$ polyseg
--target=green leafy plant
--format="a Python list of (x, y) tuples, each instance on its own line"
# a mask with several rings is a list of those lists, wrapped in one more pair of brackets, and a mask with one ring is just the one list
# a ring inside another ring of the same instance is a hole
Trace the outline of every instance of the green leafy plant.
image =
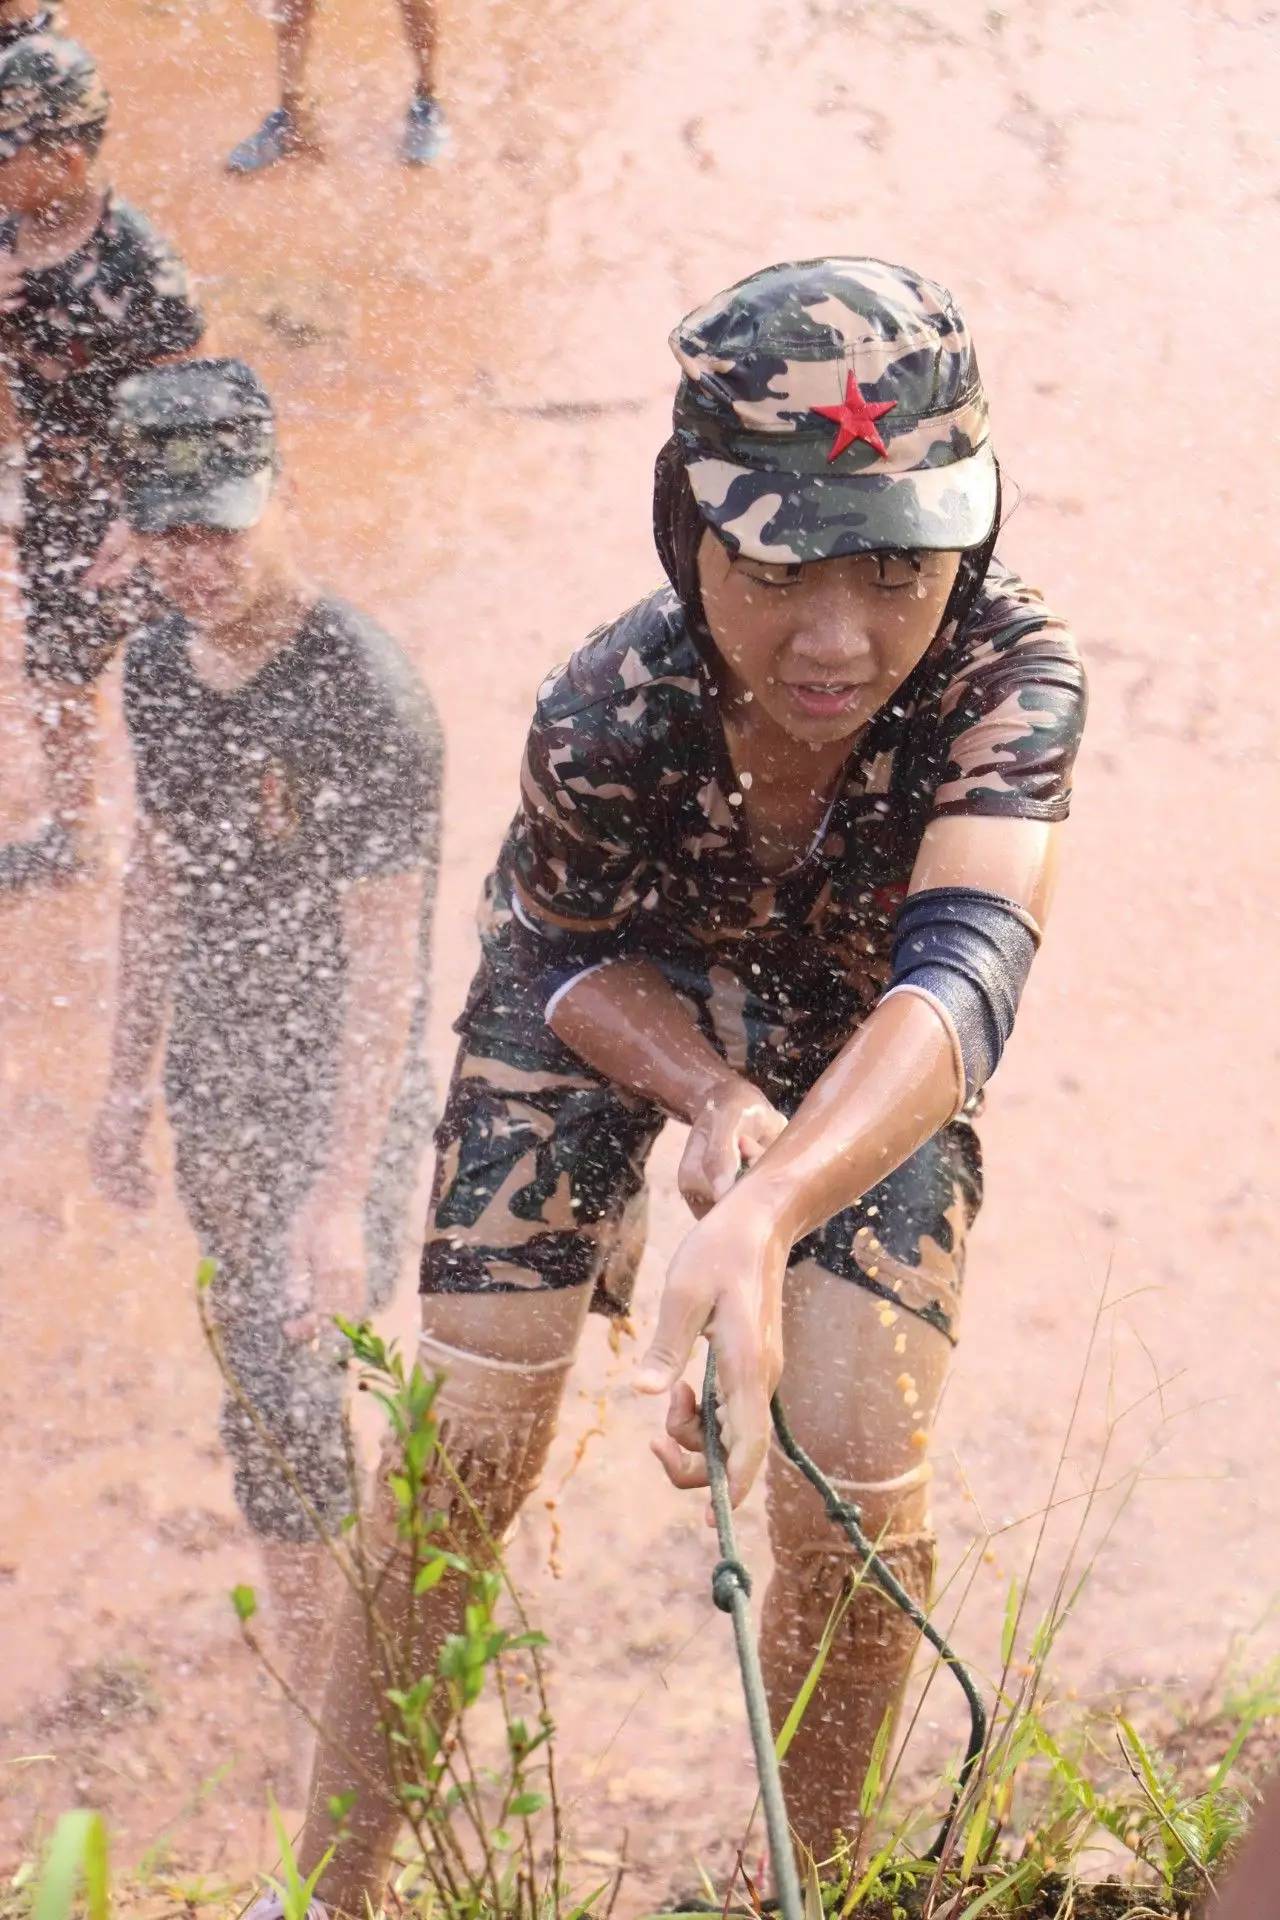
[[(546, 1639), (530, 1622), (500, 1551), (441, 1444), (434, 1407), (441, 1382), (366, 1325), (338, 1320), (359, 1390), (380, 1406), (393, 1443), (386, 1484), (395, 1509), (395, 1549), (378, 1561), (359, 1512), (354, 1447), (347, 1431), (353, 1511), (336, 1538), (327, 1534), (257, 1412), (227, 1367), (207, 1300), (213, 1271), (202, 1265), (198, 1290), (205, 1336), (231, 1392), (256, 1427), (365, 1615), (366, 1639), (385, 1709), (382, 1728), (388, 1772), (412, 1840), (412, 1855), (402, 1879), (419, 1906), (440, 1920), (576, 1920), (606, 1889), (576, 1900), (564, 1884), (561, 1812), (556, 1791), (552, 1721), (541, 1658)], [(444, 1635), (433, 1670), (421, 1672), (413, 1664), (416, 1612), (448, 1584), (458, 1624)], [(301, 1920), (329, 1856), (304, 1879), (273, 1809), (282, 1867), (274, 1885), (289, 1920)], [(243, 1637), (322, 1738), (325, 1732), (279, 1673), (258, 1636), (253, 1587), (239, 1584), (230, 1597)], [(503, 1729), (501, 1761), (482, 1768), (474, 1757), (469, 1724), (484, 1698), (495, 1701)], [(351, 1787), (329, 1806), (338, 1838), (368, 1775), (354, 1755)], [(386, 1604), (394, 1582), (406, 1583), (410, 1620), (393, 1631)], [(531, 1701), (518, 1711), (518, 1694)]]

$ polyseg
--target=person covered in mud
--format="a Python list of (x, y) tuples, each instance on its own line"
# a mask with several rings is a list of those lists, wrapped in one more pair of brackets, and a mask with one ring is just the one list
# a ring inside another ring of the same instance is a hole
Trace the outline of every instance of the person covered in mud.
[(111, 517), (110, 490), (104, 472), (111, 394), (122, 375), (188, 353), (202, 338), (203, 321), (180, 263), (146, 219), (104, 182), (99, 154), (107, 126), (108, 98), (91, 55), (73, 40), (42, 32), (19, 34), (0, 55), (0, 356), (13, 398), (23, 443), (23, 515), (17, 544), (26, 620), (26, 665), (49, 782), (50, 819), (34, 839), (0, 848), (0, 888), (74, 875), (86, 861), (93, 809), (96, 684), (140, 607), (138, 582), (125, 582), (105, 593), (86, 578)]
[(115, 472), (124, 513), (106, 565), (146, 565), (166, 603), (129, 643), (123, 704), (134, 761), (138, 819), (123, 890), (117, 1003), (109, 1085), (89, 1143), (96, 1183), (124, 1207), (147, 1207), (155, 1185), (143, 1156), (160, 1038), (168, 1022), (163, 1079), (179, 1191), (214, 1274), (207, 1297), (229, 1384), (221, 1421), (241, 1510), (261, 1540), (286, 1668), (305, 1694), (327, 1610), (329, 1557), (316, 1527), (333, 1531), (354, 1506), (341, 1422), (342, 1379), (333, 1314), (361, 1315), (387, 1302), (400, 1261), (404, 1213), (433, 1118), (424, 1054), (428, 937), (437, 873), (442, 744), (431, 701), (400, 649), (370, 618), (314, 587), (294, 561), (278, 478), (273, 404), (254, 371), (238, 360), (204, 359), (142, 373), (123, 382), (114, 405)]
[[(259, 128), (234, 147), (227, 161), (227, 171), (244, 176), (259, 173), (293, 157), (322, 158), (324, 152), (315, 110), (307, 88), (307, 67), (318, 0), (274, 0), (272, 15), (276, 32), (280, 104), (269, 112)], [(405, 166), (427, 166), (439, 157), (448, 141), (448, 128), (436, 96), (437, 0), (398, 0), (405, 35), (416, 69), (416, 86), (406, 114), (400, 145), (400, 157)]]
[[(672, 1258), (638, 1388), (670, 1398), (657, 1456), (676, 1487), (707, 1486), (697, 1402), (682, 1374), (702, 1333), (716, 1350), (730, 1491), (740, 1503), (765, 1463), (774, 1573), (762, 1608), (762, 1653), (776, 1725), (790, 1709), (856, 1560), (808, 1485), (770, 1442), (769, 1397), (780, 1382), (795, 1435), (849, 1501), (907, 1593), (927, 1605), (934, 1560), (927, 1443), (957, 1332), (967, 1234), (983, 1194), (975, 1115), (1006, 1040), (1045, 921), (1086, 701), (1081, 661), (1065, 625), (995, 555), (1001, 492), (983, 388), (965, 320), (947, 291), (912, 271), (864, 258), (831, 258), (761, 270), (688, 316), (670, 339), (681, 372), (672, 435), (657, 459), (653, 524), (669, 584), (597, 632), (540, 688), (521, 772), (521, 803), (484, 892), (481, 963), (461, 1018), (422, 1266), (422, 1364), (445, 1375), (436, 1410), (454, 1468), (492, 1535), (500, 1538), (539, 1478), (586, 1313), (626, 1313), (640, 1248), (646, 1159), (667, 1119), (689, 1126), (678, 1185), (697, 1221)], [(848, 1605), (785, 1769), (793, 1826), (819, 1864), (858, 1836), (859, 1791), (878, 1731), (899, 1698), (918, 1636), (870, 1582)], [(384, 1763), (358, 1605), (341, 1616), (301, 1865), (315, 1867), (331, 1837), (329, 1799), (351, 1785), (351, 1754), (374, 1774)], [(320, 1896), (348, 1913), (378, 1902), (397, 1811), (361, 1785), (348, 1839), (320, 1882)], [(448, 1575), (423, 1607), (412, 1672), (429, 1674), (461, 1600)], [(432, 1493), (459, 1526), (467, 1509), (445, 1483)]]

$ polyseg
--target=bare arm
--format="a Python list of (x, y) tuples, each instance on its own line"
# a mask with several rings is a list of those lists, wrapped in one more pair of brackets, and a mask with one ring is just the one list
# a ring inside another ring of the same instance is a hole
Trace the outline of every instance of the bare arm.
[[(725, 1401), (724, 1429), (733, 1498), (743, 1498), (763, 1460), (768, 1437), (768, 1402), (782, 1374), (781, 1300), (787, 1257), (796, 1241), (851, 1203), (905, 1160), (953, 1115), (959, 1096), (954, 1048), (941, 1019), (925, 1000), (906, 995), (887, 999), (876, 1008), (807, 1096), (785, 1130), (682, 1243), (669, 1269), (656, 1335), (636, 1383), (644, 1392), (674, 1390), (699, 1334), (710, 1325)], [(960, 884), (1004, 895), (1026, 907), (1041, 924), (1047, 911), (1056, 859), (1056, 828), (1036, 821), (961, 818), (938, 821), (928, 830), (912, 876), (912, 890)], [(673, 1404), (669, 1437), (691, 1449), (698, 1445), (687, 1389)], [(685, 1463), (669, 1445), (661, 1453), (669, 1473), (684, 1485), (705, 1484), (705, 1462)]]
[(287, 1327), (293, 1338), (311, 1338), (337, 1315), (358, 1318), (364, 1309), (366, 1290), (364, 1208), (404, 1063), (421, 953), (424, 870), (420, 868), (361, 879), (351, 884), (344, 899), (347, 975), (337, 1082), (327, 1159), (293, 1227), (292, 1265), (309, 1296), (309, 1305)]
[[(789, 1127), (742, 1189), (743, 1203), (764, 1208), (790, 1246), (850, 1204), (909, 1157), (954, 1114), (958, 1097), (953, 1049), (941, 1021), (924, 1000), (896, 996), (877, 1006), (800, 1106)], [(961, 818), (934, 822), (927, 831), (911, 877), (910, 892), (958, 884), (995, 893), (1026, 907), (1043, 929), (1056, 871), (1059, 827), (1036, 822)]]
[(752, 1083), (730, 1068), (699, 1028), (694, 1013), (653, 966), (641, 960), (618, 960), (585, 974), (556, 1004), (550, 1023), (556, 1036), (617, 1085), (650, 1100), (692, 1128), (679, 1168), (679, 1191), (699, 1217), (731, 1188), (741, 1168), (752, 1165), (785, 1125), (784, 1118)]
[(371, 1180), (403, 1064), (419, 967), (424, 873), (416, 869), (359, 880), (348, 887), (343, 910), (347, 973), (337, 1090), (328, 1158), (320, 1183), (330, 1205), (361, 1204)]
[(155, 1183), (140, 1154), (150, 1115), (155, 1065), (169, 1005), (177, 953), (177, 933), (171, 848), (160, 830), (140, 816), (124, 874), (120, 914), (115, 1019), (113, 1027), (108, 1088), (90, 1136), (89, 1153), (95, 1181), (110, 1198), (132, 1208), (146, 1207), (152, 1198)]

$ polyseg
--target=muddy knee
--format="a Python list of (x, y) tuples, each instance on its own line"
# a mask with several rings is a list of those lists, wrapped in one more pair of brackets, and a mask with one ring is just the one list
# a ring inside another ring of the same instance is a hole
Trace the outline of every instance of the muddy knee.
[[(868, 1573), (862, 1556), (828, 1516), (819, 1497), (788, 1460), (775, 1450), (769, 1466), (769, 1527), (776, 1581), (771, 1601), (780, 1629), (812, 1653), (834, 1612), (843, 1608), (843, 1625), (829, 1656), (839, 1665), (855, 1664), (864, 1678), (894, 1682), (905, 1675), (919, 1630)], [(935, 1541), (929, 1522), (929, 1466), (922, 1462), (886, 1480), (834, 1480), (832, 1484), (842, 1500), (859, 1511), (862, 1531), (882, 1561), (918, 1608), (927, 1609), (934, 1573)]]
[(431, 1510), (444, 1515), (446, 1533), (464, 1548), (501, 1543), (542, 1474), (554, 1434), (571, 1357), (561, 1356), (535, 1361), (501, 1359), (447, 1343), (432, 1334), (421, 1335), (420, 1361), (427, 1374), (444, 1376), (433, 1406), (439, 1452), (430, 1469), (426, 1497)]

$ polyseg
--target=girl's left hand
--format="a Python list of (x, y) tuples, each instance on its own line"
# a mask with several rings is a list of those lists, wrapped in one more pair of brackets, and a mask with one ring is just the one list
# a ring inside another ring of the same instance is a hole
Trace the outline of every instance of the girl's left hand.
[(716, 1354), (720, 1428), (726, 1456), (730, 1497), (735, 1507), (744, 1499), (765, 1460), (770, 1432), (770, 1401), (782, 1374), (781, 1305), (788, 1247), (773, 1218), (743, 1186), (726, 1196), (684, 1239), (671, 1262), (659, 1309), (658, 1326), (635, 1382), (638, 1392), (671, 1394), (665, 1436), (652, 1447), (673, 1484), (682, 1488), (706, 1487), (709, 1483), (696, 1396), (681, 1377), (699, 1334), (706, 1333)]

